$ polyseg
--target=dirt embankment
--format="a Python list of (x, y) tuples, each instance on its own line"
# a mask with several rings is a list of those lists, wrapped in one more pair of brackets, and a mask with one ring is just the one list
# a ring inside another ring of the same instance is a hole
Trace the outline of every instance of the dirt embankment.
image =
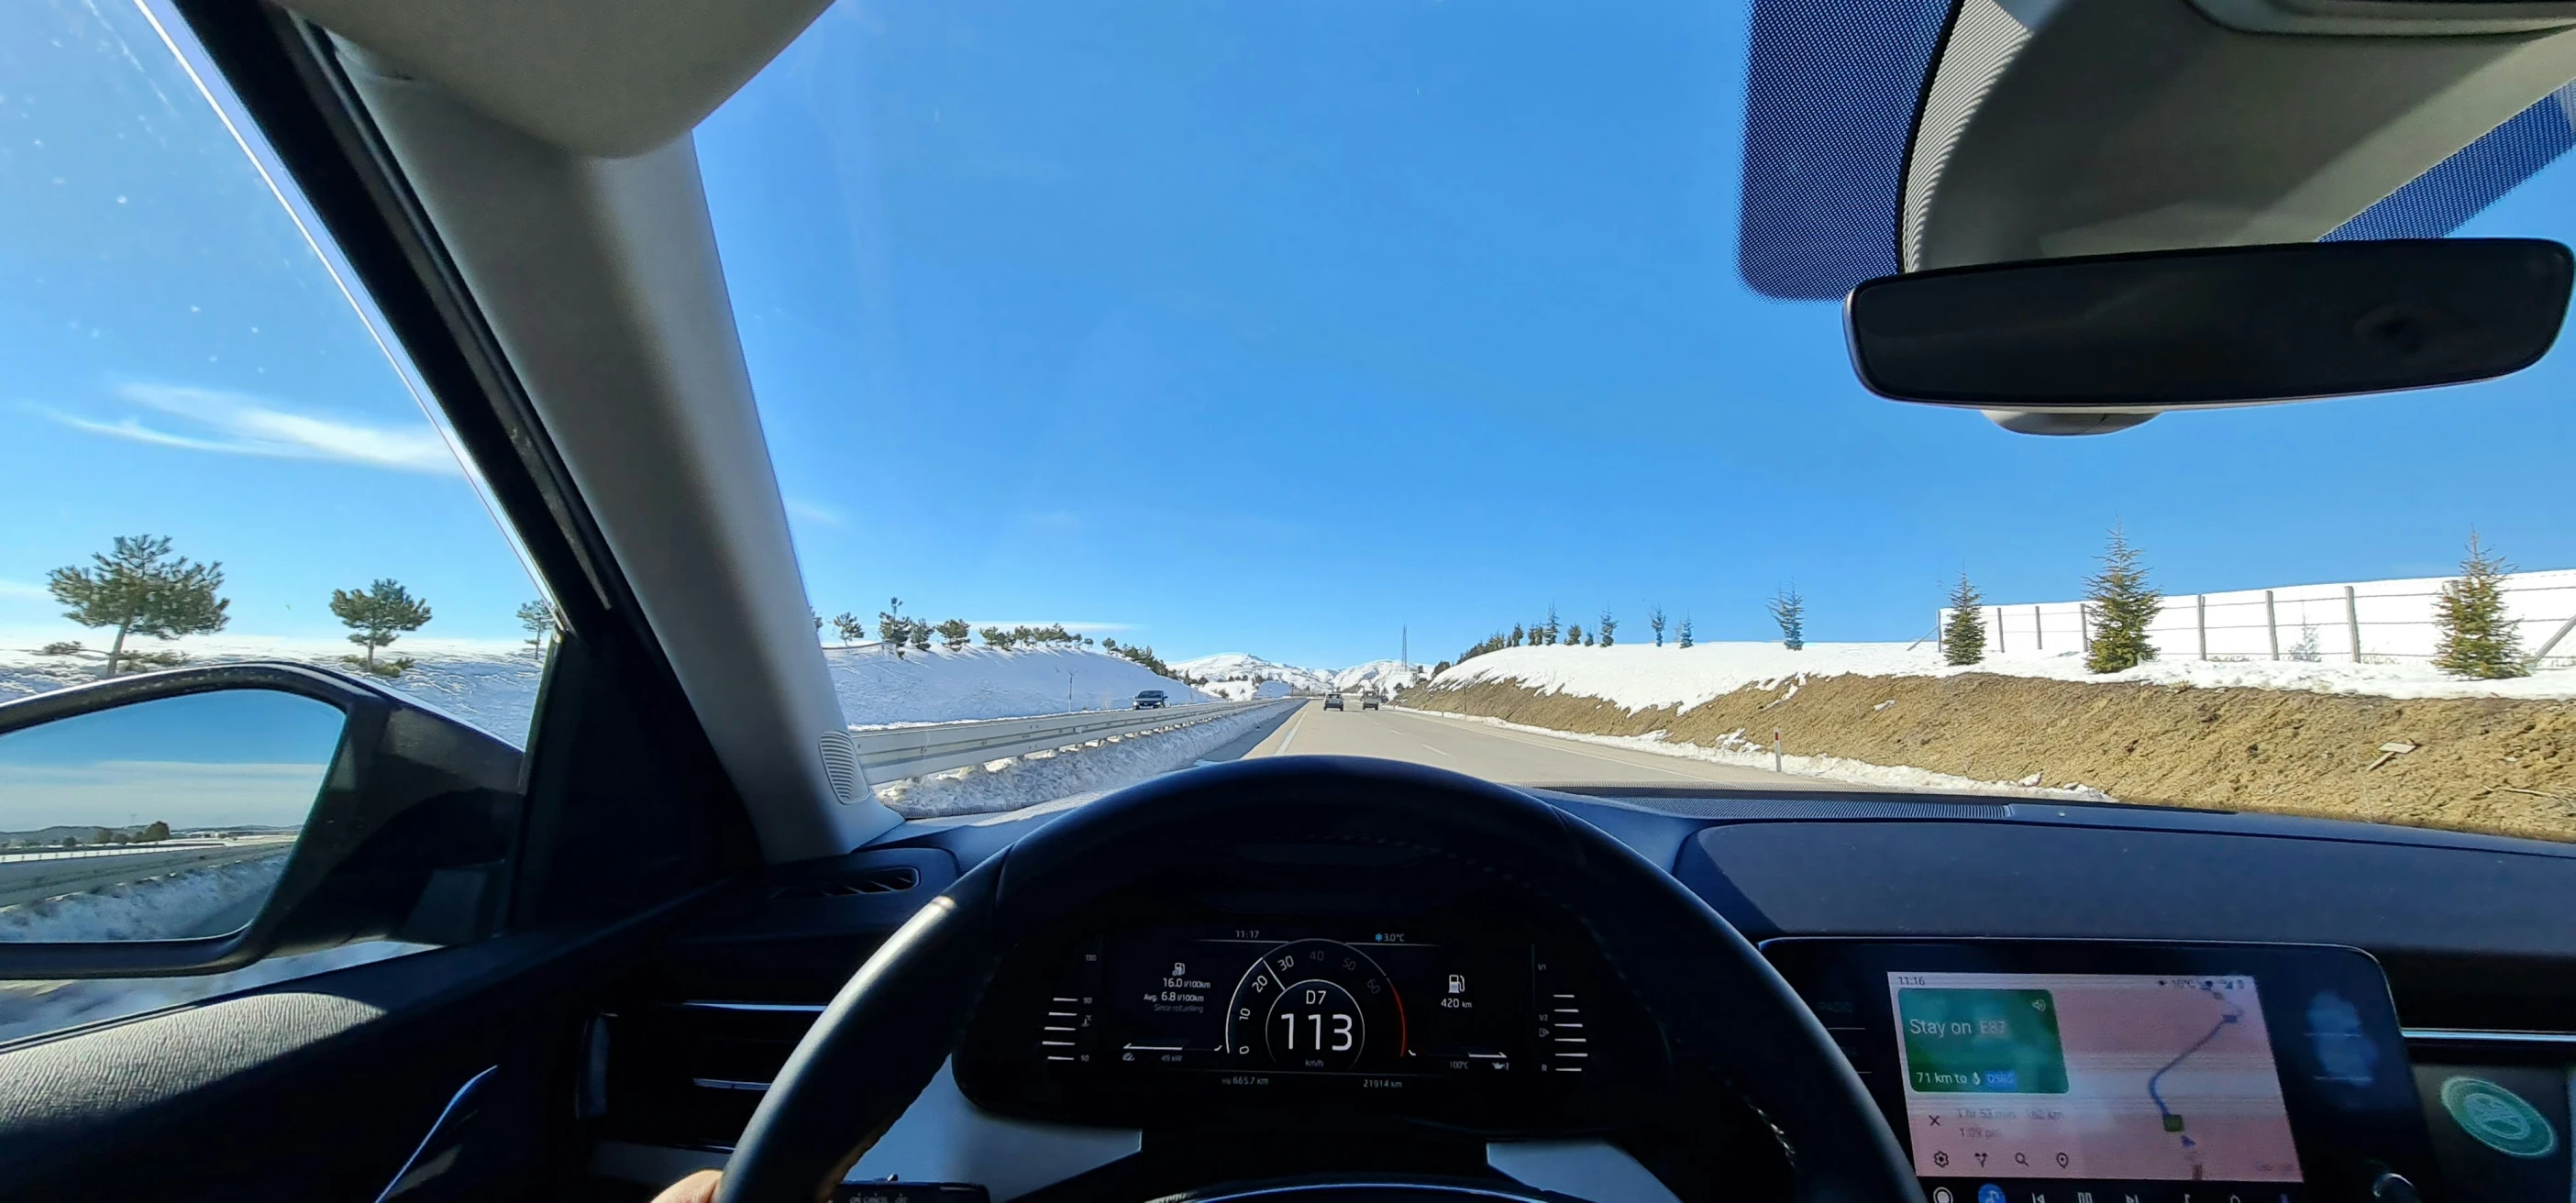
[[(1407, 690), (1402, 704), (1574, 732), (1614, 735), (1664, 733), (1670, 741), (1720, 747), (1731, 734), (1766, 746), (1777, 727), (1788, 752), (1913, 767), (1993, 781), (2018, 781), (2037, 773), (2046, 786), (2081, 782), (2131, 802), (2320, 816), (2576, 841), (2576, 702), (2487, 699), (2412, 700), (2257, 689), (2085, 683), (1985, 674), (1937, 678), (1845, 675), (1745, 687), (1684, 712), (1670, 706), (1632, 712), (1599, 698), (1539, 692), (1513, 683), (1487, 682), (1456, 689)], [(2384, 756), (2382, 744), (2416, 744), (2412, 752)]]

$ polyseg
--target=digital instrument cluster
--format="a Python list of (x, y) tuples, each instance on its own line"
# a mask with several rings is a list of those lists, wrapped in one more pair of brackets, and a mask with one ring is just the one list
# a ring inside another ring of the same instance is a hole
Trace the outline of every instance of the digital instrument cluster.
[(1183, 926), (1135, 930), (1099, 937), (1078, 951), (1029, 1036), (1041, 1061), (1066, 1071), (1341, 1076), (1394, 1084), (1409, 1078), (1580, 1075), (1590, 1058), (1582, 999), (1535, 944), (1475, 938), (1464, 933), (1251, 926)]

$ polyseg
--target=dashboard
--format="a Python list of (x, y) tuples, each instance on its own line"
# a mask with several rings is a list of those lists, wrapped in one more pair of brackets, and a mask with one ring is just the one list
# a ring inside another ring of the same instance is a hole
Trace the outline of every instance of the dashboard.
[[(1760, 947), (1808, 1003), (1891, 1123), (1931, 1203), (2301, 1203), (2568, 1198), (2570, 1099), (2576, 1092), (2576, 929), (2562, 915), (2576, 882), (2576, 854), (2558, 845), (2258, 816), (1956, 800), (1547, 796), (1669, 870)], [(1004, 961), (968, 1021), (943, 1122), (989, 1125), (983, 1147), (1017, 1149), (993, 1197), (1217, 1148), (1236, 1169), (1263, 1133), (1322, 1132), (1275, 1169), (1366, 1166), (1509, 1175), (1581, 1198), (1656, 1197), (1598, 1187), (1598, 1166), (1622, 1162), (1681, 1196), (1787, 1196), (1780, 1149), (1714, 1068), (1677, 1053), (1599, 955), (1586, 925), (1619, 920), (1536, 907), (1506, 884), (1416, 861), (1238, 847), (1071, 915)], [(865, 951), (940, 887), (1025, 828), (1006, 823), (952, 828), (799, 872), (865, 874), (899, 863), (918, 875), (915, 895), (763, 891), (676, 944), (666, 972), (611, 1024), (604, 1133), (632, 1146), (722, 1148), (797, 1035)], [(937, 1181), (988, 1177), (929, 1155), (902, 1124), (859, 1169)], [(1583, 1175), (1546, 1180), (1523, 1150), (1592, 1149)], [(1058, 1162), (1033, 1152), (1078, 1131), (1083, 1152)]]

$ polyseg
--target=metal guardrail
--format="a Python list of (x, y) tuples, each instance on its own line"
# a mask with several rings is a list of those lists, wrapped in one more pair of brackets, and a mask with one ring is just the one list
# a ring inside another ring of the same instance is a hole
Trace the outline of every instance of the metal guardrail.
[(187, 869), (212, 867), (286, 854), (293, 849), (293, 840), (271, 840), (238, 844), (174, 849), (108, 857), (18, 861), (0, 866), (0, 906), (11, 906), (61, 895), (82, 893)]
[(982, 720), (853, 731), (868, 781), (875, 785), (1039, 751), (1049, 751), (1099, 740), (1180, 728), (1235, 714), (1302, 703), (1303, 699), (1260, 699), (1242, 702), (1189, 704), (1144, 710), (1082, 712), (1025, 718)]

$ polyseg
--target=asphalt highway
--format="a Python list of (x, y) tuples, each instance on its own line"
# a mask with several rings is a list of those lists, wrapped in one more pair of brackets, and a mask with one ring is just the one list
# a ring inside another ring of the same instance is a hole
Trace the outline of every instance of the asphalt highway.
[(1249, 757), (1320, 754), (1370, 756), (1428, 764), (1503, 783), (1537, 786), (1597, 785), (1682, 787), (1704, 785), (1782, 789), (1832, 788), (1835, 783), (1495, 727), (1487, 724), (1412, 712), (1361, 709), (1354, 699), (1344, 711), (1326, 711), (1319, 700), (1308, 702), (1244, 754)]

